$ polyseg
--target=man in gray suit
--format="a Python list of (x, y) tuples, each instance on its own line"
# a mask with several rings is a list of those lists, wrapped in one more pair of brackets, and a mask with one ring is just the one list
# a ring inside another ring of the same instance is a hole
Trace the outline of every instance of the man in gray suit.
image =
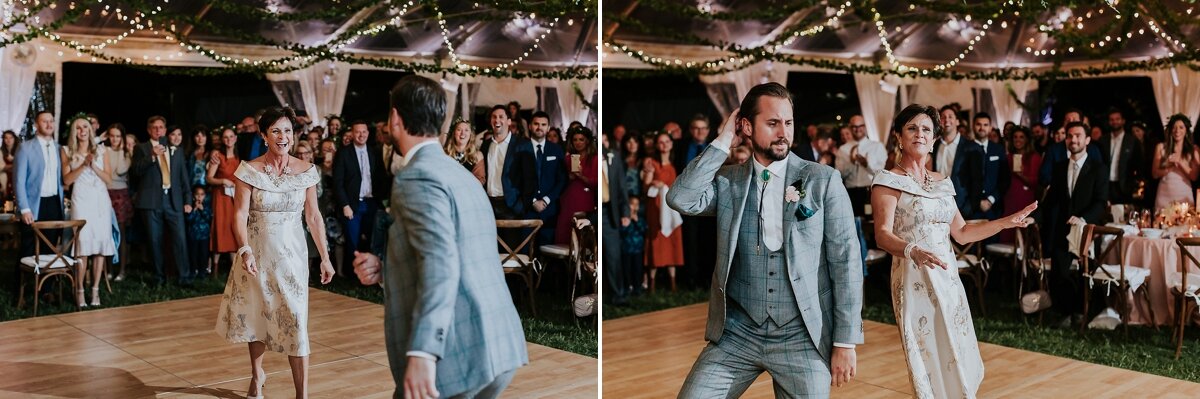
[[(709, 342), (699, 356), (681, 390), (679, 398), (716, 398), (739, 397), (764, 370), (772, 375), (776, 397), (829, 397), (831, 385), (841, 386), (856, 374), (855, 345), (863, 342), (861, 314), (862, 296), (862, 265), (850, 201), (836, 169), (803, 160), (789, 152), (793, 129), (792, 94), (777, 82), (753, 87), (722, 127), (718, 138), (697, 158), (690, 163), (666, 194), (669, 206), (686, 215), (716, 215), (718, 224), (717, 255), (705, 339)], [(753, 161), (724, 167), (735, 133), (752, 143)]]
[(374, 255), (356, 253), (355, 270), (363, 285), (381, 283), (385, 291), (385, 328), (389, 361), (396, 384), (395, 398), (496, 398), (511, 381), (517, 368), (529, 362), (521, 323), (511, 298), (495, 248), (496, 226), (490, 202), (477, 179), (442, 151), (437, 138), (446, 110), (446, 98), (440, 85), (426, 77), (410, 76), (401, 79), (390, 93), (389, 131), (403, 157), (399, 160), (403, 166), (395, 176), (390, 211), (396, 222), (390, 228), (386, 255), (382, 261)]

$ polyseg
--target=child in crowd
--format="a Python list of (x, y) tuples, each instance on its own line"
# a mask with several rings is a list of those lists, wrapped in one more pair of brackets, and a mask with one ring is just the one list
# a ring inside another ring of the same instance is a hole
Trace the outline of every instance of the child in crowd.
[(620, 233), (622, 240), (622, 264), (628, 271), (625, 276), (633, 287), (633, 295), (640, 295), (646, 287), (643, 265), (645, 245), (645, 234), (647, 227), (645, 221), (639, 216), (640, 200), (637, 196), (630, 196), (629, 200), (630, 214), (630, 224), (621, 228)]
[(209, 258), (210, 228), (213, 217), (212, 209), (205, 206), (206, 194), (205, 186), (199, 185), (193, 187), (193, 202), (191, 211), (186, 213), (188, 253), (193, 277), (205, 277), (210, 273)]

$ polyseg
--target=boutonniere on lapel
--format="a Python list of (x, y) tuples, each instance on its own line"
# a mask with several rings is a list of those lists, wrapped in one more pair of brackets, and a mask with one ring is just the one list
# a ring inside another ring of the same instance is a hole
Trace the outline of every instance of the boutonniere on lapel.
[(607, 152), (609, 153), (606, 153), (606, 159), (607, 165), (611, 165), (612, 164), (612, 160), (614, 156), (615, 155), (611, 152)]
[(807, 196), (806, 190), (804, 189), (803, 180), (799, 180), (792, 185), (787, 187), (785, 191), (785, 202), (792, 203), (798, 203), (795, 215), (798, 220), (804, 220), (814, 215), (816, 210), (810, 208), (803, 204), (798, 204), (799, 201)]

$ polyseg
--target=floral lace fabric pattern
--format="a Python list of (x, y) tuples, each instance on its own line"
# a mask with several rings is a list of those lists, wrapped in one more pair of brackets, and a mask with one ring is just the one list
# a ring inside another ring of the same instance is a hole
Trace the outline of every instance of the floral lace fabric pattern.
[(269, 350), (284, 353), (290, 356), (306, 356), (311, 354), (307, 330), (308, 308), (308, 249), (302, 220), (307, 188), (319, 183), (320, 176), (314, 166), (299, 175), (290, 175), (276, 180), (255, 169), (247, 162), (238, 167), (235, 176), (252, 187), (247, 227), (247, 243), (253, 251), (258, 271), (254, 277), (242, 269), (242, 259), (236, 257), (223, 295), (215, 330), (231, 343), (263, 342)]
[(964, 288), (959, 277), (950, 235), (950, 225), (957, 213), (954, 188), (949, 179), (936, 182), (929, 192), (910, 177), (885, 171), (876, 176), (873, 185), (886, 186), (900, 191), (893, 224), (893, 231), (899, 238), (936, 254), (942, 261), (951, 266), (949, 270), (919, 266), (902, 257), (892, 257), (892, 295), (896, 318), (916, 398), (974, 398), (983, 379), (984, 369)]

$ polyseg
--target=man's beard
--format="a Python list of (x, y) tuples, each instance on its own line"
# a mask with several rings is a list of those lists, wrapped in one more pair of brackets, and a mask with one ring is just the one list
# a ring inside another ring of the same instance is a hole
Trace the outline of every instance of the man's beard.
[[(759, 146), (759, 145), (751, 139), (752, 146), (756, 153), (760, 154), (773, 161), (781, 161), (787, 158), (789, 145), (785, 139), (779, 139), (764, 148)], [(783, 144), (783, 148), (777, 152), (771, 147), (776, 144)]]

